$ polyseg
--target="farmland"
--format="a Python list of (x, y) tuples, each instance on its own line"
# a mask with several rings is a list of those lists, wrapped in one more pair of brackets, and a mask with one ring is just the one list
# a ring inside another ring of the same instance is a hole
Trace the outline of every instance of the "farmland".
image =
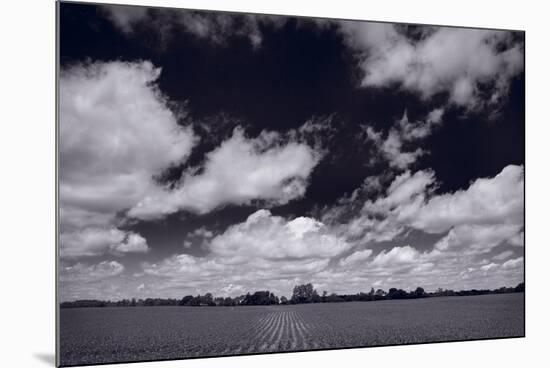
[(61, 365), (68, 365), (226, 355), (383, 345), (518, 336), (524, 336), (524, 316), (523, 293), (511, 294), (432, 298), (412, 300), (394, 300), (364, 303), (360, 302), (238, 307), (200, 307), (84, 308), (62, 309), (60, 319)]

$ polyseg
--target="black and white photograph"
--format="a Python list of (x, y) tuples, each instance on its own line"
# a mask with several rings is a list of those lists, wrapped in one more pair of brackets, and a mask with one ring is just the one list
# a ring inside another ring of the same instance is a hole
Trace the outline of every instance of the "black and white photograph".
[(143, 6), (57, 1), (57, 124), (57, 260), (57, 366), (71, 366), (356, 348), (525, 337), (525, 31), (513, 30)]

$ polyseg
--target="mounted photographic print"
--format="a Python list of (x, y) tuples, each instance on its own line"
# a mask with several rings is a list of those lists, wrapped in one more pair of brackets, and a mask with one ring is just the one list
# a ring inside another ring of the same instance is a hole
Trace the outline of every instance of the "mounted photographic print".
[(525, 336), (524, 294), (525, 32), (517, 31), (209, 11), (139, 6), (62, 2), (58, 4), (58, 112), (57, 365), (64, 366), (210, 357), (518, 337)]

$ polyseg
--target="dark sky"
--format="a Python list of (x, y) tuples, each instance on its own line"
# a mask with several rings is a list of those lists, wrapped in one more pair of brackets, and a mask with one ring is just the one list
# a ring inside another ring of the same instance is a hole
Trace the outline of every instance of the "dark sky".
[[(206, 166), (207, 154), (232, 137), (235, 126), (243, 127), (248, 137), (257, 137), (263, 131), (274, 131), (283, 136), (293, 130), (297, 131), (308, 121), (320, 122), (333, 128), (304, 138), (307, 143), (317, 142), (325, 153), (309, 174), (306, 193), (287, 202), (268, 206), (272, 214), (289, 220), (299, 216), (321, 217), (336, 207), (355, 213), (358, 206), (342, 205), (342, 198), (347, 198), (369, 177), (380, 178), (382, 186), (376, 194), (363, 196), (361, 201), (374, 200), (383, 194), (395, 178), (406, 172), (433, 172), (435, 179), (430, 195), (436, 196), (466, 191), (477, 178), (495, 178), (507, 165), (524, 165), (524, 69), (512, 71), (511, 62), (499, 52), (520, 45), (523, 56), (523, 32), (497, 32), (499, 41), (490, 52), (495, 61), (492, 72), (465, 69), (465, 78), (478, 89), (469, 102), (453, 103), (453, 80), (458, 73), (446, 71), (448, 75), (436, 74), (440, 82), (423, 85), (434, 90), (427, 95), (401, 76), (388, 76), (383, 85), (366, 83), (366, 75), (376, 72), (373, 61), (375, 56), (388, 58), (383, 65), (390, 65), (393, 49), (387, 50), (375, 42), (365, 46), (360, 34), (336, 21), (286, 17), (254, 17), (239, 14), (150, 9), (61, 3), (59, 15), (61, 71), (96, 63), (149, 61), (162, 70), (155, 84), (168, 101), (167, 106), (173, 111), (185, 111), (178, 121), (181, 126), (192, 126), (199, 139), (188, 159), (166, 167), (157, 176), (159, 183), (177, 185), (179, 178), (192, 168)], [(185, 251), (181, 245), (186, 234), (204, 226), (221, 235), (229, 226), (245, 221), (250, 214), (267, 206), (260, 198), (247, 203), (223, 205), (204, 213), (182, 210), (151, 221), (141, 219), (123, 222), (116, 226), (122, 230), (139, 233), (145, 238), (150, 249), (146, 256), (128, 254), (115, 260), (133, 272), (139, 272), (142, 262), (162, 262), (166, 257), (183, 252), (194, 256), (207, 257), (210, 251), (208, 246), (194, 244)], [(420, 147), (424, 153), (405, 166), (393, 166), (384, 158), (383, 145), (365, 132), (367, 125), (386, 139), (406, 112), (409, 122), (427, 122), (427, 115), (437, 109), (444, 111), (442, 121), (431, 126), (428, 134), (416, 140), (401, 138), (401, 150), (412, 152)], [(460, 49), (460, 30), (425, 27), (394, 27), (400, 40), (390, 39), (395, 48), (414, 46), (419, 60), (423, 60), (421, 44), (440, 36), (457, 37), (456, 49)], [(416, 228), (407, 244), (420, 251), (429, 250), (447, 231), (434, 232)], [(86, 265), (112, 258), (98, 252), (89, 258), (67, 260), (68, 264), (78, 262)], [(371, 241), (372, 259), (379, 250), (389, 250), (398, 245), (390, 241), (387, 245)], [(489, 97), (497, 89), (503, 91), (497, 103), (488, 103)], [(192, 25), (198, 18), (204, 27), (195, 29)], [(260, 35), (261, 43), (251, 42), (253, 35)], [(124, 217), (126, 208), (121, 208), (117, 216)], [(521, 251), (514, 247), (513, 254), (520, 255)], [(486, 252), (476, 262), (488, 257)]]

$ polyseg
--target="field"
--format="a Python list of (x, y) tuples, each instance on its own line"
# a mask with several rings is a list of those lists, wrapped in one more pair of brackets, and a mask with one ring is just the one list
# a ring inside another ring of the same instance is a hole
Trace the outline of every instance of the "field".
[(61, 365), (68, 365), (226, 355), (397, 344), (502, 337), (524, 336), (524, 316), (523, 293), (459, 297), (444, 297), (428, 299), (276, 306), (218, 307), (131, 307), (62, 309), (60, 319)]

